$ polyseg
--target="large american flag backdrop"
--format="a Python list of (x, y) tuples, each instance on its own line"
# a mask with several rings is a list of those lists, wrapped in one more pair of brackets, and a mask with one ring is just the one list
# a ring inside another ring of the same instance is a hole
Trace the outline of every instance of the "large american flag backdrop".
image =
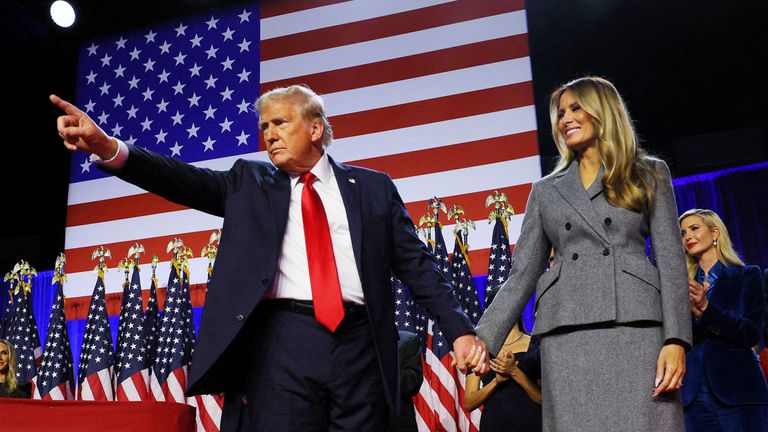
[[(460, 204), (478, 229), (470, 233), (471, 273), (486, 275), (492, 234), (484, 199), (496, 190), (505, 192), (516, 212), (509, 224), (510, 243), (516, 241), (532, 182), (541, 177), (524, 0), (393, 0), (387, 1), (291, 0), (248, 3), (110, 36), (84, 44), (80, 54), (76, 101), (105, 131), (125, 141), (205, 167), (227, 170), (239, 157), (268, 160), (260, 140), (253, 103), (261, 92), (289, 84), (306, 84), (323, 96), (336, 137), (328, 152), (337, 160), (387, 172), (394, 180), (414, 221), (427, 211), (427, 200), (437, 195), (449, 206)], [(73, 154), (65, 244), (69, 281), (65, 288), (70, 305), (90, 296), (94, 279), (91, 253), (99, 244), (109, 248), (118, 260), (138, 241), (150, 255), (158, 254), (157, 280), (168, 280), (170, 256), (164, 252), (169, 241), (178, 236), (197, 253), (208, 242), (211, 232), (221, 227), (223, 220), (169, 202), (98, 170), (83, 153)], [(190, 259), (191, 284), (204, 286), (207, 278), (207, 257)], [(105, 274), (107, 294), (121, 292), (123, 276), (114, 269)], [(151, 272), (142, 272), (142, 287), (151, 286)], [(199, 308), (204, 301), (204, 295), (192, 295), (193, 306)], [(444, 238), (453, 238), (453, 224), (443, 226)], [(83, 318), (83, 312), (68, 308), (68, 318)]]

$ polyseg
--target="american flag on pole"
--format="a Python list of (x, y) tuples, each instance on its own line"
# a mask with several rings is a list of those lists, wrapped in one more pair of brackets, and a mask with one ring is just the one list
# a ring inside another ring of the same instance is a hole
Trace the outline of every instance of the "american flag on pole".
[(486, 291), (487, 294), (493, 287), (501, 284), (508, 278), (511, 261), (511, 253), (509, 239), (506, 232), (506, 222), (497, 216), (494, 220), (494, 222), (488, 266), (488, 281)]
[(132, 266), (128, 259), (124, 259), (119, 262), (118, 269), (120, 270), (124, 270), (125, 275), (125, 279), (123, 283), (123, 290), (121, 298), (121, 303), (120, 312), (118, 320), (117, 343), (115, 352), (114, 375), (115, 380), (114, 388), (117, 389), (117, 371), (119, 371), (121, 367), (121, 358), (123, 353), (120, 349), (120, 347), (125, 345), (124, 340), (126, 336), (125, 333), (125, 326), (128, 320), (124, 318), (128, 314), (127, 304), (126, 304), (129, 298), (129, 290), (131, 285), (130, 274), (130, 269)]
[(409, 288), (393, 275), (391, 276), (395, 306), (395, 324), (398, 330), (406, 331), (419, 334), (417, 332), (416, 316), (414, 310), (415, 304), (411, 297)]
[(452, 285), (461, 305), (465, 313), (475, 325), (478, 323), (482, 314), (482, 309), (478, 298), (476, 286), (470, 270), (467, 257), (468, 253), (468, 244), (466, 241), (466, 234), (459, 230), (455, 235), (456, 240), (451, 264), (452, 270)]
[(142, 304), (140, 273), (138, 263), (133, 268), (132, 276), (127, 291), (127, 295), (123, 302), (123, 307), (120, 318), (120, 325), (123, 330), (117, 348), (116, 357), (119, 361), (115, 370), (116, 380), (116, 400), (121, 401), (141, 401), (148, 400), (149, 370), (149, 359), (146, 352), (146, 344), (144, 340), (144, 314)]
[(33, 399), (54, 400), (70, 400), (74, 399), (73, 363), (65, 316), (63, 285), (64, 279), (60, 273), (53, 277), (56, 288), (56, 296), (52, 307), (52, 311), (47, 333), (47, 337), (41, 365), (37, 375), (35, 390), (33, 394)]
[(26, 271), (22, 270), (14, 288), (14, 300), (15, 306), (11, 328), (8, 340), (15, 347), (17, 358), (17, 379), (19, 383), (32, 382), (34, 388), (34, 379), (37, 375), (37, 371), (42, 359), (42, 349), (35, 319), (33, 314), (31, 298), (32, 278), (36, 273), (33, 269), (26, 267)]
[(77, 400), (109, 401), (114, 400), (114, 391), (112, 377), (114, 361), (113, 343), (108, 320), (105, 297), (104, 268), (99, 268), (96, 282), (93, 290), (79, 362)]
[[(430, 319), (427, 325), (427, 347), (424, 358), (424, 380), (419, 392), (414, 398), (417, 423), (420, 432), (449, 431), (473, 432), (478, 430), (481, 412), (477, 410), (470, 413), (463, 408), (465, 385), (464, 376), (452, 364), (452, 347), (439, 330), (439, 326)], [(430, 209), (434, 211), (434, 240), (428, 237), (428, 241), (444, 275), (452, 283), (454, 294), (460, 301), (460, 291), (454, 279), (457, 276), (462, 283), (466, 283), (466, 276), (454, 271), (449, 259), (443, 235), (443, 228), (439, 221), (439, 206), (430, 205)]]
[(174, 260), (167, 288), (167, 294), (163, 311), (158, 338), (157, 355), (151, 378), (151, 400), (185, 403), (186, 399), (187, 373), (194, 342), (194, 330), (192, 324), (192, 314), (189, 293), (189, 283), (179, 261)]
[(177, 257), (172, 261), (165, 303), (163, 310), (157, 342), (157, 353), (150, 380), (150, 400), (186, 403), (196, 407), (196, 430), (210, 432), (219, 431), (223, 400), (211, 395), (197, 395), (187, 398), (185, 394), (187, 384), (188, 370), (195, 341), (189, 286), (189, 276), (186, 259)]
[(157, 350), (157, 341), (159, 330), (159, 309), (157, 295), (157, 281), (155, 274), (158, 258), (155, 256), (152, 262), (152, 275), (146, 311), (144, 314), (143, 328), (144, 334), (143, 338), (145, 346), (145, 352), (147, 359), (147, 364), (150, 369), (150, 374), (154, 367)]

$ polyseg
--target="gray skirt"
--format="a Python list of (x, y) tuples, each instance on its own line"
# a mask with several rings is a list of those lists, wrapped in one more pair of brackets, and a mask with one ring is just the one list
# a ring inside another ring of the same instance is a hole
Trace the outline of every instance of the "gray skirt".
[(544, 335), (541, 342), (543, 431), (548, 432), (600, 432), (604, 431), (641, 432), (684, 431), (683, 412), (679, 392), (665, 393), (658, 397), (652, 396), (658, 355), (663, 342), (661, 326), (631, 326), (578, 326)]

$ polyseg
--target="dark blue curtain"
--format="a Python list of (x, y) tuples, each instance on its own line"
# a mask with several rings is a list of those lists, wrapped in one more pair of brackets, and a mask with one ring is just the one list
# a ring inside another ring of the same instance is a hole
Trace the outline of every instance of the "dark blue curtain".
[(768, 266), (768, 162), (676, 179), (673, 181), (679, 214), (691, 208), (701, 208), (713, 210), (723, 219), (736, 249), (746, 263), (757, 265), (764, 269)]

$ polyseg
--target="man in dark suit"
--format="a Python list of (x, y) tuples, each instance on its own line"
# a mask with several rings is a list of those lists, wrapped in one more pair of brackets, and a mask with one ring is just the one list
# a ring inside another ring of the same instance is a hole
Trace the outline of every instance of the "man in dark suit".
[[(453, 344), (458, 367), (484, 373), (488, 367), (485, 344), (478, 339), (433, 259), (417, 235), (392, 180), (386, 174), (335, 162), (325, 151), (333, 135), (320, 97), (307, 87), (295, 86), (269, 91), (257, 100), (260, 127), (271, 163), (238, 160), (229, 171), (220, 172), (199, 168), (122, 142), (105, 134), (83, 111), (53, 95), (50, 100), (66, 112), (57, 121), (59, 135), (70, 150), (81, 150), (95, 155), (103, 167), (127, 181), (180, 204), (225, 218), (217, 263), (212, 276), (189, 377), (188, 393), (227, 393), (221, 430), (278, 430), (283, 431), (360, 430), (385, 430), (390, 408), (396, 411), (399, 399), (396, 333), (390, 278), (392, 272), (410, 286), (415, 300), (440, 322), (441, 330)], [(479, 349), (483, 354), (471, 364), (465, 364)]]

